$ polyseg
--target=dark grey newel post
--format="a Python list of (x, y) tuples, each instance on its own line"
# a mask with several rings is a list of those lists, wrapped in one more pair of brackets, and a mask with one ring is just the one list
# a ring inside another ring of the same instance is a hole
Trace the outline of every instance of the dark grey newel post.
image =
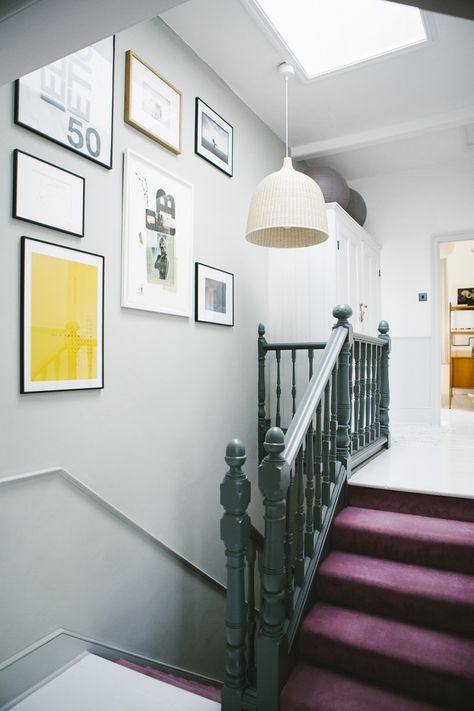
[(353, 344), (353, 329), (348, 320), (352, 315), (352, 308), (346, 304), (336, 306), (333, 310), (333, 316), (339, 320), (332, 328), (343, 327), (347, 329), (347, 336), (339, 355), (338, 361), (337, 382), (338, 389), (337, 396), (337, 424), (338, 422), (336, 445), (337, 443), (337, 455), (338, 461), (342, 462), (347, 471), (350, 448), (350, 427), (351, 405), (349, 374), (351, 351)]
[(222, 693), (222, 707), (224, 711), (240, 711), (242, 694), (246, 686), (247, 674), (245, 651), (246, 627), (245, 580), (245, 554), (250, 532), (250, 520), (247, 513), (247, 509), (250, 499), (250, 482), (242, 471), (242, 467), (246, 460), (244, 445), (238, 440), (233, 440), (227, 445), (225, 461), (230, 466), (221, 485), (221, 503), (225, 510), (221, 523), (221, 538), (225, 544), (227, 564), (227, 587), (225, 629), (225, 678)]
[(287, 637), (284, 628), (286, 607), (285, 603), (286, 575), (285, 554), (286, 498), (290, 481), (290, 470), (282, 454), (285, 447), (283, 431), (275, 426), (267, 432), (264, 444), (267, 455), (259, 467), (259, 487), (264, 497), (265, 517), (265, 537), (261, 577), (262, 599), (261, 622), (257, 640), (257, 708), (261, 711), (278, 711), (280, 691), (287, 677), (288, 657)]
[(265, 451), (263, 445), (266, 430), (268, 427), (268, 422), (266, 418), (265, 407), (266, 402), (265, 385), (265, 367), (266, 349), (265, 328), (263, 324), (259, 324), (258, 329), (258, 452), (259, 462), (261, 462), (265, 455)]
[(389, 411), (390, 399), (389, 376), (389, 356), (391, 348), (391, 340), (388, 334), (389, 328), (388, 321), (382, 320), (379, 324), (378, 328), (379, 332), (379, 339), (386, 341), (382, 349), (380, 381), (380, 429), (381, 435), (386, 436), (388, 441), (386, 446), (390, 447)]

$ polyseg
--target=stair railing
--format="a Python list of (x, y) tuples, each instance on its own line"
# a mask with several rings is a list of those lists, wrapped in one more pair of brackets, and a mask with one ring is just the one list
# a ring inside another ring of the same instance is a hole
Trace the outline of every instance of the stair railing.
[[(241, 442), (234, 440), (227, 446), (226, 457), (229, 468), (221, 488), (221, 502), (225, 510), (221, 525), (221, 537), (226, 546), (227, 582), (225, 677), (222, 699), (222, 710), (256, 709), (260, 711), (278, 711), (280, 690), (287, 679), (291, 653), (298, 629), (306, 610), (313, 581), (322, 558), (334, 513), (340, 505), (346, 482), (355, 464), (359, 465), (389, 443), (389, 405), (388, 362), (390, 347), (387, 322), (380, 322), (378, 339), (354, 334), (349, 319), (353, 312), (349, 306), (343, 304), (332, 311), (337, 320), (327, 344), (266, 344), (263, 327), (259, 327), (259, 435), (264, 422), (272, 424), (265, 411), (264, 367), (267, 352), (289, 350), (292, 354), (293, 388), (295, 384), (293, 352), (324, 349), (301, 399), (294, 409), (286, 433), (278, 425), (267, 429), (262, 445), (265, 455), (260, 464), (258, 480), (265, 512), (263, 539), (251, 525), (247, 510), (250, 499), (250, 483), (242, 470), (246, 452)], [(260, 574), (260, 609), (258, 629), (255, 642), (255, 591), (253, 574), (256, 546), (261, 549)], [(279, 359), (277, 355), (277, 403), (275, 418), (278, 412)], [(249, 588), (245, 596), (246, 579)]]

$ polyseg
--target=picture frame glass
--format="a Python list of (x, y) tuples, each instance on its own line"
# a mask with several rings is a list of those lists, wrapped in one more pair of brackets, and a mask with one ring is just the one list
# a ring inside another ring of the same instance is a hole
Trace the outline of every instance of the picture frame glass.
[(195, 265), (195, 320), (198, 321), (229, 326), (234, 326), (234, 274), (199, 263)]
[(191, 313), (193, 234), (193, 186), (136, 153), (130, 150), (126, 154), (124, 168), (124, 192), (122, 306), (188, 317)]
[(80, 237), (84, 237), (84, 204), (85, 182), (84, 178), (21, 151), (15, 149), (14, 159), (13, 217), (19, 219)]
[(16, 84), (15, 122), (108, 168), (112, 167), (113, 84), (114, 76), (114, 38), (110, 37), (39, 69), (19, 79)]
[(196, 97), (196, 109), (195, 152), (202, 157), (230, 176), (233, 176), (233, 127), (218, 114), (200, 99)]
[(126, 94), (125, 121), (177, 154), (181, 153), (181, 92), (149, 66), (129, 49), (127, 53), (126, 80), (127, 89)]
[(103, 388), (103, 327), (104, 257), (23, 236), (22, 241), (22, 338), (21, 393), (99, 388)]

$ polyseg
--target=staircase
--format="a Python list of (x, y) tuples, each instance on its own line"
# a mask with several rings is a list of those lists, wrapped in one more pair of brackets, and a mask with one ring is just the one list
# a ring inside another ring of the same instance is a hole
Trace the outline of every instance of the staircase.
[(473, 709), (474, 699), (474, 507), (472, 501), (348, 486), (349, 505), (335, 517), (331, 537), (331, 551), (320, 567), (316, 580), (316, 602), (303, 621), (296, 646), (297, 662), (282, 692), (281, 711), (370, 711), (407, 711), (427, 709)]

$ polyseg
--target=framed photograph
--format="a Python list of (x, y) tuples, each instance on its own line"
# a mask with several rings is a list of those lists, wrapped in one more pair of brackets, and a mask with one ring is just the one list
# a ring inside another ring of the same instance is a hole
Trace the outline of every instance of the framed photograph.
[(191, 316), (193, 239), (193, 186), (163, 169), (151, 161), (129, 150), (125, 155), (124, 172), (124, 208), (122, 262), (122, 306), (187, 317)]
[(457, 288), (457, 301), (458, 305), (474, 306), (474, 287), (469, 288)]
[(108, 38), (37, 70), (17, 80), (15, 100), (15, 123), (66, 147), (110, 169), (112, 164), (114, 54), (114, 38)]
[(25, 393), (103, 388), (103, 341), (104, 257), (86, 252), (22, 236), (21, 247), (21, 393)]
[(126, 53), (125, 92), (125, 109), (124, 120), (129, 124), (149, 137), (176, 154), (181, 154), (181, 115), (182, 93), (149, 65), (129, 49)]
[(12, 217), (80, 237), (84, 237), (85, 185), (85, 179), (71, 172), (16, 149), (14, 153), (13, 188), (13, 204)]
[(234, 326), (234, 274), (199, 263), (195, 263), (195, 320), (197, 321), (229, 326)]
[(218, 114), (203, 102), (200, 98), (196, 97), (195, 136), (195, 153), (211, 163), (228, 175), (232, 177), (233, 173), (233, 127), (228, 123)]

